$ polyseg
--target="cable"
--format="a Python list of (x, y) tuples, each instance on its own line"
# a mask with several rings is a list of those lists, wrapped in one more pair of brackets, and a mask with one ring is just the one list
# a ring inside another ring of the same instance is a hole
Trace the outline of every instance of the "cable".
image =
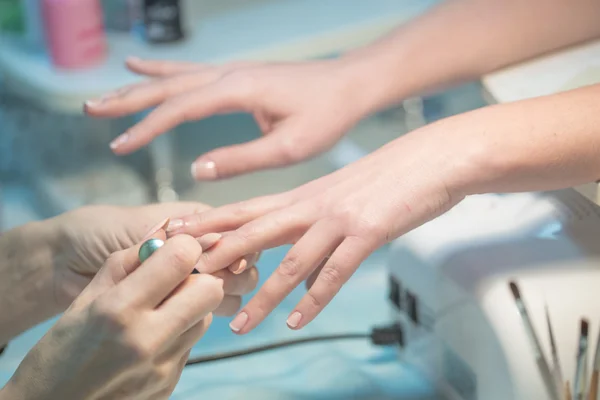
[(403, 331), (399, 324), (393, 324), (393, 325), (375, 328), (369, 333), (360, 333), (338, 334), (315, 336), (277, 342), (236, 351), (218, 353), (211, 355), (191, 358), (187, 361), (186, 366), (194, 365), (233, 358), (254, 354), (271, 350), (303, 344), (317, 342), (356, 339), (370, 339), (372, 344), (381, 346), (384, 345), (397, 345), (401, 347), (404, 345)]

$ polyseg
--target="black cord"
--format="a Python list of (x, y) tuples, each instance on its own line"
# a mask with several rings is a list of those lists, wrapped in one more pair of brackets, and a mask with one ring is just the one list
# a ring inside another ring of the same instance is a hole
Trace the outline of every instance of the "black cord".
[(203, 356), (191, 358), (187, 361), (186, 366), (187, 366), (239, 357), (291, 346), (315, 342), (356, 339), (370, 339), (373, 344), (378, 345), (394, 345), (403, 346), (403, 332), (400, 324), (396, 324), (379, 328), (374, 328), (371, 333), (359, 333), (341, 334), (323, 335), (283, 341), (254, 347), (236, 351), (219, 353), (207, 356)]

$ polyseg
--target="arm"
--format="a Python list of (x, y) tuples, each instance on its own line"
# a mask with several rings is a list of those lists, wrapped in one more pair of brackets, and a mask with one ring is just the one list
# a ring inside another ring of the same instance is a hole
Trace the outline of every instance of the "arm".
[(0, 236), (0, 306), (0, 345), (6, 344), (10, 339), (31, 327), (58, 314), (62, 310), (57, 304), (55, 296), (55, 277), (56, 271), (52, 266), (53, 245), (51, 240), (54, 236), (52, 232), (52, 223), (47, 221), (28, 224), (12, 230)]
[(91, 116), (118, 117), (156, 106), (145, 118), (128, 130), (110, 145), (116, 154), (128, 154), (185, 121), (202, 119), (212, 115), (237, 111), (252, 113), (264, 136), (246, 143), (214, 149), (204, 154), (193, 164), (192, 173), (197, 180), (215, 180), (257, 170), (291, 165), (329, 149), (360, 119), (407, 97), (475, 78), (501, 67), (541, 54), (600, 36), (600, 6), (594, 0), (449, 0), (375, 43), (336, 59), (299, 63), (232, 63), (221, 66), (212, 66), (160, 61), (129, 60), (128, 67), (134, 72), (160, 78), (119, 90), (100, 99), (86, 103), (86, 110)]
[(443, 88), (450, 85), (474, 79), (503, 67), (540, 55), (600, 37), (600, 6), (596, 0), (501, 0), (452, 0), (444, 2), (418, 18), (400, 27), (391, 34), (368, 46), (348, 53), (345, 57), (363, 64), (361, 72), (354, 77), (366, 76), (370, 81), (363, 86), (373, 88), (371, 111), (412, 95)]
[(491, 192), (508, 192), (552, 190), (570, 187), (594, 181), (600, 177), (600, 109), (598, 101), (600, 97), (600, 84), (548, 96), (489, 107), (453, 117), (424, 129), (440, 133), (447, 132), (453, 140), (464, 143), (467, 149), (465, 174), (454, 185), (458, 191), (466, 195)]

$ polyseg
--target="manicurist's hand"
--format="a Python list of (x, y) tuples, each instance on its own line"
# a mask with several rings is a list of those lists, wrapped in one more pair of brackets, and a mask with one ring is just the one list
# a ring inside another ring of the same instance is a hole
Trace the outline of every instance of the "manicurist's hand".
[[(211, 207), (201, 203), (162, 203), (139, 207), (89, 206), (67, 213), (47, 222), (53, 228), (52, 232), (56, 237), (54, 263), (58, 271), (56, 284), (57, 292), (56, 298), (65, 309), (93, 278), (97, 272), (111, 254), (130, 247), (141, 241), (154, 224), (163, 225), (167, 223), (167, 218), (174, 218), (207, 210)], [(238, 258), (232, 263), (231, 270), (241, 267), (245, 270), (242, 274), (234, 274), (228, 269), (214, 273), (224, 280), (225, 298), (215, 311), (215, 315), (232, 315), (240, 308), (241, 296), (251, 292), (257, 284), (258, 272), (254, 265), (259, 255), (255, 253)], [(205, 251), (218, 242), (222, 234), (210, 233), (197, 239)]]
[[(27, 355), (10, 381), (0, 393), (1, 399), (168, 399), (178, 381), (192, 346), (204, 335), (211, 322), (211, 312), (218, 307), (224, 296), (222, 279), (206, 274), (190, 275), (203, 250), (197, 240), (189, 236), (182, 235), (169, 240), (140, 266), (138, 258), (139, 245), (114, 253), (105, 263), (90, 283), (58, 321)], [(161, 230), (151, 236), (164, 239), (166, 234)]]
[(89, 115), (100, 117), (115, 117), (135, 113), (150, 107), (157, 106), (149, 115), (110, 144), (117, 154), (127, 154), (147, 144), (156, 137), (186, 121), (197, 120), (221, 113), (238, 112), (252, 113), (264, 136), (248, 143), (218, 149), (202, 155), (194, 164), (193, 173), (198, 180), (218, 179), (262, 169), (283, 166), (298, 162), (329, 149), (343, 136), (346, 131), (369, 111), (374, 98), (362, 83), (370, 72), (363, 71), (361, 63), (347, 60), (333, 60), (298, 63), (267, 64), (255, 63), (233, 63), (220, 66), (160, 61), (145, 61), (133, 59), (127, 63), (130, 70), (155, 78), (111, 93), (101, 99), (86, 102), (86, 110)]

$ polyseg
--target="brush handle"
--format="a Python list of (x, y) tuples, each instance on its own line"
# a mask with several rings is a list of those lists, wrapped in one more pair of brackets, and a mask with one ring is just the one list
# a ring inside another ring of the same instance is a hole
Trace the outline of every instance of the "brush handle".
[(572, 400), (572, 394), (570, 384), (568, 380), (565, 384), (564, 389), (564, 400)]
[(599, 373), (599, 372), (600, 371), (596, 370), (592, 373), (590, 388), (589, 397), (588, 395), (588, 400), (597, 400), (598, 396)]

